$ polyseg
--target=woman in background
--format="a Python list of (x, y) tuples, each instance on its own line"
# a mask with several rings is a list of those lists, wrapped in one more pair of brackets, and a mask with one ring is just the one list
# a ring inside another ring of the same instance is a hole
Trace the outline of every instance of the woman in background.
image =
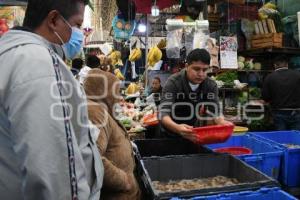
[(86, 92), (88, 100), (88, 107), (89, 117), (93, 124), (97, 126), (100, 130), (100, 134), (97, 143), (99, 150), (101, 154), (105, 170), (103, 185), (101, 193), (101, 199), (136, 200), (140, 199), (140, 189), (134, 174), (135, 168), (135, 161), (133, 155), (133, 150), (127, 133), (125, 129), (114, 117), (114, 109), (121, 99), (119, 95), (120, 88), (119, 81), (114, 75), (108, 72), (105, 72), (99, 69), (92, 69), (88, 74), (84, 82), (84, 88)]

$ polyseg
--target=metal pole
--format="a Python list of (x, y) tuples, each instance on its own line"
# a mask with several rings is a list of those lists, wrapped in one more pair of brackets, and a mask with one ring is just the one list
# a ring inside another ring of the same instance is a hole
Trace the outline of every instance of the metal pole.
[(102, 8), (101, 10), (102, 4), (102, 0), (99, 0), (99, 24), (100, 36), (100, 40), (103, 41), (103, 22), (102, 19), (103, 21), (102, 14)]
[(147, 13), (145, 18), (146, 20), (146, 30), (145, 45), (145, 89), (147, 89), (148, 85), (148, 67), (149, 67), (147, 63), (147, 59), (149, 46), (148, 47), (149, 35), (149, 27), (150, 29), (149, 25), (150, 27), (148, 20), (148, 16)]

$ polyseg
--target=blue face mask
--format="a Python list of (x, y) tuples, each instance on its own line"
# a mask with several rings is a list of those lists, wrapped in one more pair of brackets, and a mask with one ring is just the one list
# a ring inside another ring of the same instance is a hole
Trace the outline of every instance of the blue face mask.
[(73, 59), (76, 55), (80, 53), (81, 50), (83, 45), (84, 35), (82, 31), (78, 28), (76, 27), (72, 27), (67, 20), (65, 20), (62, 16), (62, 18), (72, 31), (70, 39), (68, 42), (64, 43), (62, 39), (58, 33), (56, 32), (54, 32), (59, 39), (63, 45), (62, 47), (63, 47), (65, 54), (68, 59)]
[(80, 53), (81, 50), (83, 45), (84, 35), (82, 31), (78, 28), (76, 27), (72, 27), (72, 32), (71, 37), (69, 41), (63, 45), (63, 49), (64, 49), (66, 56), (69, 59), (73, 59), (76, 55)]

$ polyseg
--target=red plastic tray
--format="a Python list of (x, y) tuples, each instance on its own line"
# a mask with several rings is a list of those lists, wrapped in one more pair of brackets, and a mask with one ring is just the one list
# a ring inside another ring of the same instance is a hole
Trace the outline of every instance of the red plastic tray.
[(252, 150), (248, 148), (242, 147), (229, 147), (225, 148), (222, 148), (214, 149), (215, 152), (222, 153), (228, 153), (232, 155), (237, 155), (235, 156), (239, 155), (252, 154)]
[(197, 143), (202, 145), (207, 144), (223, 143), (224, 142), (230, 138), (233, 132), (234, 126), (235, 125), (215, 125), (211, 126), (208, 126), (204, 127), (194, 128), (193, 131), (197, 136), (198, 140)]

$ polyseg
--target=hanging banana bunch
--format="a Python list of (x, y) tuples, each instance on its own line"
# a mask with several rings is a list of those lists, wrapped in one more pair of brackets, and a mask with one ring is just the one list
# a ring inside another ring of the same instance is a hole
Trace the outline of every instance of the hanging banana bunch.
[(163, 49), (166, 48), (167, 44), (167, 40), (165, 39), (161, 39), (157, 46), (159, 49)]
[(138, 60), (142, 57), (142, 52), (140, 48), (134, 48), (129, 57), (129, 61), (134, 62)]
[(126, 90), (125, 93), (128, 95), (134, 94), (138, 92), (140, 88), (136, 83), (130, 83), (130, 84)]
[(120, 69), (116, 69), (115, 68), (114, 73), (119, 80), (125, 80), (125, 78), (121, 72)]
[(153, 67), (156, 63), (160, 61), (162, 57), (162, 53), (160, 49), (156, 46), (155, 46), (151, 48), (150, 49), (148, 53), (147, 59), (147, 63), (149, 67)]
[(138, 60), (142, 57), (142, 53), (141, 49), (136, 47), (137, 42), (136, 41), (132, 47), (133, 48), (130, 54), (129, 59), (130, 62), (134, 62)]
[(123, 66), (123, 63), (121, 57), (121, 52), (119, 51), (113, 50), (109, 55), (110, 59), (111, 59), (113, 67), (114, 66)]

